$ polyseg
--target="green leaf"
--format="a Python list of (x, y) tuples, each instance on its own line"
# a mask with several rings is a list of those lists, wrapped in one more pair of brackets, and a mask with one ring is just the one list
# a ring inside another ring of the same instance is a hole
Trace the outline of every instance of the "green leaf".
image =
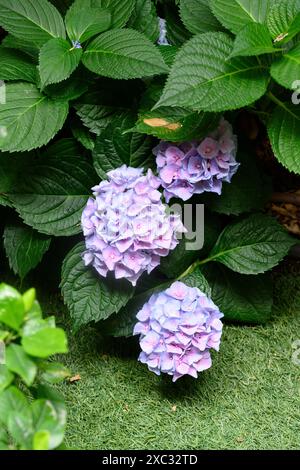
[(233, 272), (221, 265), (211, 265), (204, 268), (203, 272), (209, 283), (212, 289), (212, 299), (224, 314), (226, 320), (237, 322), (255, 324), (263, 324), (269, 320), (272, 312), (273, 296), (272, 282), (269, 274), (265, 274), (256, 276), (242, 276)]
[(5, 47), (0, 47), (0, 80), (12, 81), (15, 80), (21, 80), (36, 83), (37, 73), (36, 66), (32, 63), (29, 57), (25, 54), (23, 52), (12, 49)]
[(213, 111), (222, 111), (230, 109), (236, 109), (252, 103), (259, 99), (266, 92), (268, 81), (268, 75), (263, 66), (259, 64), (256, 58), (235, 58), (228, 61), (233, 45), (233, 40), (227, 35), (223, 33), (208, 33), (195, 36), (182, 47), (177, 55), (173, 65), (163, 93), (156, 107), (165, 106), (188, 107), (196, 111), (202, 110)]
[(120, 113), (126, 110), (123, 108), (113, 106), (105, 105), (84, 104), (80, 104), (76, 106), (77, 113), (81, 120), (84, 125), (93, 133), (99, 136), (105, 128), (107, 124), (117, 118)]
[(38, 265), (49, 248), (51, 241), (51, 239), (40, 234), (25, 225), (6, 225), (4, 232), (4, 245), (11, 269), (23, 279), (27, 275), (29, 271), (33, 269)]
[(35, 432), (42, 431), (48, 431), (49, 435), (49, 449), (55, 449), (63, 442), (66, 425), (66, 412), (65, 407), (56, 408), (55, 403), (52, 403), (50, 400), (40, 399), (34, 401), (31, 406), (32, 415), (33, 423), (33, 427)]
[(50, 433), (47, 431), (38, 431), (34, 434), (33, 439), (33, 450), (49, 450), (50, 437)]
[(52, 355), (60, 353), (64, 353), (68, 352), (67, 339), (65, 333), (63, 329), (59, 328), (44, 327), (35, 332), (31, 334), (23, 334), (22, 341), (22, 345), (26, 353), (32, 356), (42, 358), (46, 358)]
[(2, 283), (0, 286), (0, 322), (18, 331), (23, 321), (25, 313), (24, 305), (22, 297), (20, 293), (15, 289), (11, 287), (6, 284)]
[(9, 370), (19, 375), (23, 380), (27, 386), (31, 386), (33, 383), (37, 373), (37, 367), (35, 363), (31, 359), (20, 345), (14, 344), (10, 344), (6, 350), (6, 364)]
[(238, 153), (237, 159), (241, 164), (236, 174), (234, 175), (230, 184), (224, 183), (222, 189), (222, 193), (220, 196), (212, 193), (207, 193), (201, 197), (201, 201), (209, 207), (209, 209), (215, 212), (228, 215), (237, 215), (254, 210), (262, 209), (266, 202), (269, 196), (271, 196), (272, 186), (257, 165), (255, 159), (255, 155), (243, 151)]
[(60, 383), (62, 381), (71, 376), (70, 372), (63, 364), (55, 362), (45, 362), (47, 363), (40, 364), (40, 366), (43, 371), (42, 376), (41, 376), (43, 380), (52, 384)]
[(152, 111), (150, 110), (141, 110), (139, 114), (138, 120), (135, 125), (135, 131), (145, 134), (152, 135), (160, 139), (176, 142), (180, 142), (187, 140), (199, 139), (207, 134), (208, 129), (212, 129), (217, 123), (219, 118), (214, 113), (192, 112), (183, 108), (169, 107), (161, 107)]
[(128, 29), (116, 30), (105, 32), (92, 41), (84, 52), (82, 60), (84, 65), (90, 70), (100, 75), (117, 79), (126, 79), (139, 78), (161, 74), (168, 72), (168, 68), (163, 59), (158, 49), (142, 34), (137, 31)]
[(258, 274), (263, 273), (271, 269), (279, 263), (288, 253), (290, 249), (296, 242), (276, 220), (266, 215), (260, 214), (254, 214), (248, 217), (229, 225), (224, 229), (211, 252), (207, 261), (218, 261), (234, 271), (244, 274)]
[(295, 88), (293, 83), (298, 81), (300, 76), (300, 43), (297, 46), (290, 50), (286, 53), (279, 59), (274, 62), (271, 67), (271, 75), (273, 79), (286, 88), (293, 90)]
[(0, 123), (5, 129), (4, 135), (0, 137), (0, 150), (12, 152), (20, 152), (37, 148), (47, 144), (62, 127), (67, 116), (68, 110), (68, 102), (54, 101), (43, 95), (39, 92), (35, 85), (23, 83), (10, 83), (6, 85), (6, 103), (0, 106)]
[(109, 29), (111, 22), (111, 15), (109, 11), (104, 9), (97, 9), (95, 8), (78, 10), (71, 7), (66, 16), (66, 26), (68, 37), (73, 41), (77, 41), (81, 43), (86, 41), (97, 34), (98, 34)]
[(158, 45), (158, 48), (163, 57), (164, 60), (166, 64), (170, 67), (172, 66), (175, 60), (175, 58), (179, 48), (177, 46), (167, 45)]
[(135, 133), (125, 133), (123, 132), (133, 127), (135, 120), (134, 114), (122, 114), (108, 124), (97, 139), (93, 153), (94, 166), (98, 175), (103, 179), (106, 179), (106, 173), (125, 164), (132, 167), (142, 167), (146, 165), (149, 159), (154, 160), (152, 153), (153, 143), (152, 138)]
[(39, 70), (41, 79), (41, 83), (43, 88), (47, 85), (60, 82), (70, 77), (70, 76), (79, 64), (83, 50), (71, 46), (67, 40), (62, 39), (58, 39), (53, 39), (44, 44), (40, 52), (39, 63)]
[(29, 407), (21, 411), (13, 411), (9, 414), (8, 423), (8, 430), (12, 437), (13, 441), (17, 443), (27, 450), (31, 449), (31, 444), (32, 440), (33, 430), (32, 416)]
[(71, 125), (71, 129), (73, 136), (77, 141), (81, 143), (82, 146), (91, 151), (94, 149), (95, 145), (95, 141), (93, 137), (87, 128), (83, 126), (78, 118), (77, 119), (72, 121)]
[(128, 27), (139, 31), (145, 35), (149, 39), (153, 42), (157, 42), (159, 35), (159, 20), (152, 0), (136, 0), (134, 9), (131, 15), (128, 23)]
[(119, 311), (128, 301), (134, 293), (134, 289), (128, 281), (117, 281), (111, 278), (102, 278), (91, 268), (85, 267), (82, 257), (85, 247), (83, 243), (79, 243), (68, 254), (64, 261), (62, 269), (62, 279), (61, 284), (64, 300), (70, 311), (73, 324), (73, 328), (77, 331), (80, 327), (91, 322), (96, 322), (107, 318), (114, 313)]
[(273, 38), (277, 40), (276, 42), (281, 44), (293, 38), (294, 32), (290, 29), (297, 15), (300, 11), (300, 0), (280, 0), (280, 2), (274, 1), (270, 9), (267, 19), (267, 25), (270, 32)]
[(10, 0), (0, 0), (0, 24), (5, 30), (14, 35), (21, 40), (28, 41), (40, 46), (52, 38), (65, 38), (65, 29), (62, 17), (53, 5), (46, 0), (24, 0), (20, 1)]
[(259, 23), (263, 24), (266, 20), (270, 7), (274, 2), (274, 0), (211, 0), (211, 7), (214, 14), (221, 24), (235, 34), (239, 32), (242, 27), (249, 23)]
[(250, 23), (243, 27), (238, 33), (234, 41), (234, 45), (230, 57), (245, 56), (254, 56), (263, 54), (268, 53), (272, 53), (276, 51), (273, 45), (272, 39), (268, 30), (266, 26), (258, 23)]
[[(87, 70), (79, 65), (79, 66), (71, 76), (67, 79), (59, 83), (55, 84), (48, 85), (43, 91), (51, 98), (55, 100), (69, 101), (77, 99), (87, 92), (89, 85), (86, 75)], [(82, 70), (84, 69), (85, 74), (83, 77)]]
[(152, 294), (166, 289), (170, 286), (173, 281), (172, 280), (168, 280), (156, 286), (134, 296), (120, 311), (113, 315), (107, 320), (101, 323), (101, 333), (111, 336), (116, 337), (127, 337), (132, 336), (134, 326), (137, 322), (136, 315), (146, 302), (148, 301)]
[(187, 275), (180, 279), (180, 281), (184, 283), (190, 287), (197, 287), (200, 291), (205, 293), (208, 297), (211, 297), (212, 293), (211, 288), (209, 284), (206, 279), (202, 273), (199, 266), (195, 270)]
[(11, 49), (17, 49), (20, 53), (20, 51), (26, 54), (29, 58), (35, 62), (37, 62), (39, 54), (39, 48), (33, 43), (22, 40), (8, 33), (2, 41), (0, 46)]
[(76, 0), (72, 6), (73, 11), (79, 11), (83, 9), (87, 10), (91, 8), (101, 8), (109, 10), (111, 14), (111, 28), (121, 28), (126, 24), (130, 17), (132, 13), (135, 4), (135, 0)]
[(268, 123), (268, 132), (273, 152), (280, 163), (285, 167), (291, 171), (300, 174), (300, 161), (298, 157), (298, 153), (300, 144), (300, 112), (299, 107), (286, 103), (281, 103), (281, 105), (276, 107)]
[(22, 296), (24, 304), (26, 315), (32, 310), (36, 301), (36, 290), (33, 288), (31, 288), (25, 292)]
[(10, 372), (5, 364), (1, 364), (0, 362), (0, 394), (9, 386), (14, 379), (14, 375)]
[(204, 33), (212, 31), (217, 31), (223, 28), (222, 26), (213, 14), (210, 7), (209, 0), (180, 0), (180, 16), (183, 23), (188, 30), (192, 33), (196, 34), (200, 33)]
[(57, 142), (47, 149), (47, 151), (32, 160), (25, 169), (15, 190), (19, 191), (9, 196), (24, 222), (40, 232), (50, 235), (61, 236), (73, 235), (81, 231), (80, 223), (82, 211), (90, 194), (90, 188), (94, 186), (98, 178), (87, 158), (82, 155), (82, 150), (73, 139), (64, 139)]
[(28, 408), (27, 400), (24, 394), (20, 390), (13, 386), (12, 386), (0, 394), (0, 422), (6, 426), (7, 426), (9, 416), (11, 412), (21, 413)]

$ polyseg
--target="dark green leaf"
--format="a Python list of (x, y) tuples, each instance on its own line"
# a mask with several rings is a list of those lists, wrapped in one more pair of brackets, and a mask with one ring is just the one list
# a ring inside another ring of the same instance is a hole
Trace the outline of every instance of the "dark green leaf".
[(89, 162), (73, 139), (65, 139), (55, 143), (44, 153), (29, 163), (16, 189), (18, 193), (11, 194), (10, 197), (23, 220), (41, 233), (58, 236), (72, 235), (81, 232), (80, 222), (82, 211), (90, 194), (90, 189), (97, 182), (98, 178)]
[(50, 84), (58, 83), (70, 77), (79, 64), (81, 58), (82, 52), (81, 48), (72, 47), (68, 41), (63, 39), (57, 38), (59, 39), (53, 39), (44, 44), (40, 52), (39, 61), (39, 69), (41, 80), (42, 88)]
[(288, 254), (289, 250), (296, 242), (276, 220), (266, 215), (260, 214), (254, 214), (250, 216), (227, 226), (221, 234), (209, 256), (208, 260), (213, 261), (218, 261), (233, 270), (242, 274), (259, 274), (267, 271), (275, 266)]
[(114, 279), (101, 277), (91, 268), (85, 267), (82, 258), (82, 254), (85, 248), (83, 243), (79, 243), (70, 252), (64, 260), (62, 271), (62, 280), (61, 284), (64, 300), (70, 311), (74, 329), (77, 330), (82, 326), (91, 322), (96, 322), (107, 318), (114, 313), (119, 311), (128, 301), (132, 296), (134, 292), (134, 288), (130, 285), (128, 281), (117, 281)]
[(224, 314), (226, 320), (254, 324), (266, 323), (270, 318), (272, 309), (273, 298), (272, 285), (270, 274), (266, 274), (255, 276), (243, 276), (233, 272), (221, 265), (211, 265), (204, 268), (203, 272), (209, 283), (212, 289), (212, 299)]
[(87, 10), (91, 8), (100, 8), (109, 10), (111, 14), (111, 28), (121, 28), (126, 24), (130, 17), (134, 8), (135, 0), (76, 0), (72, 6), (73, 11), (79, 11), (83, 9)]
[(205, 33), (211, 31), (218, 31), (223, 28), (212, 12), (209, 4), (209, 0), (180, 0), (180, 16), (183, 23), (187, 29), (191, 32), (195, 34), (200, 33)]
[(72, 41), (82, 43), (86, 41), (97, 34), (107, 30), (110, 26), (111, 22), (111, 15), (109, 11), (104, 9), (100, 9), (94, 8), (78, 10), (71, 7), (66, 16), (66, 27), (68, 36)]
[(262, 172), (257, 166), (255, 160), (255, 155), (249, 154), (242, 151), (238, 155), (237, 159), (241, 164), (236, 174), (234, 175), (230, 184), (226, 183), (223, 184), (222, 193), (220, 196), (212, 193), (207, 193), (200, 198), (212, 211), (223, 214), (230, 215), (238, 215), (245, 212), (261, 209), (271, 194), (272, 189), (271, 185)]
[(142, 34), (137, 31), (131, 29), (117, 30), (109, 31), (100, 35), (89, 44), (83, 55), (82, 62), (90, 70), (102, 76), (118, 79), (126, 79), (139, 78), (161, 74), (168, 72), (168, 68), (157, 48)]
[(23, 279), (27, 275), (29, 271), (36, 267), (40, 262), (43, 256), (49, 248), (51, 241), (51, 239), (40, 234), (25, 225), (21, 225), (6, 225), (4, 232), (4, 245), (11, 269)]
[(0, 0), (0, 24), (4, 29), (22, 40), (32, 42), (40, 46), (52, 38), (65, 38), (65, 29), (62, 17), (53, 5), (46, 0), (24, 0), (20, 1), (10, 0)]
[(233, 49), (229, 57), (246, 56), (255, 56), (267, 53), (274, 53), (276, 50), (273, 45), (272, 39), (270, 34), (266, 26), (258, 23), (250, 23), (243, 27), (238, 33), (234, 41)]
[(154, 161), (154, 157), (152, 154), (153, 143), (151, 138), (135, 133), (123, 133), (132, 128), (135, 122), (135, 117), (131, 114), (122, 114), (106, 126), (97, 139), (93, 154), (94, 166), (101, 179), (106, 179), (106, 175), (109, 171), (117, 168), (125, 164), (132, 167), (140, 167), (147, 166), (148, 161)]
[(0, 80), (14, 81), (15, 80), (21, 80), (35, 83), (37, 78), (37, 71), (36, 66), (32, 63), (30, 59), (24, 52), (18, 51), (14, 49), (10, 49), (6, 47), (0, 47)]
[(61, 101), (53, 101), (46, 96), (41, 94), (35, 85), (23, 83), (10, 83), (6, 85), (6, 103), (1, 105), (0, 110), (0, 121), (5, 131), (0, 137), (0, 148), (2, 151), (19, 152), (41, 147), (49, 142), (58, 131), (62, 128), (68, 113), (68, 103)]
[(156, 107), (166, 106), (179, 107), (177, 106), (188, 107), (196, 111), (203, 110), (210, 111), (221, 111), (243, 107), (256, 101), (265, 93), (269, 79), (267, 70), (253, 57), (228, 59), (233, 47), (233, 41), (227, 34), (219, 32), (196, 35), (181, 48), (177, 55), (173, 65), (163, 93)]
[(128, 23), (128, 27), (135, 29), (141, 32), (153, 42), (157, 42), (159, 35), (159, 20), (152, 0), (136, 0), (134, 9), (131, 15)]

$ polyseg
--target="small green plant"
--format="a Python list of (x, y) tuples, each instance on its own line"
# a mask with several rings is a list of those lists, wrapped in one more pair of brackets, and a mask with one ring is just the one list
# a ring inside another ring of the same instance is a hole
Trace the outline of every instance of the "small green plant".
[(40, 305), (36, 299), (35, 289), (30, 289), (22, 295), (14, 288), (6, 284), (0, 284), (0, 450), (47, 450), (59, 448), (63, 444), (66, 422), (66, 409), (63, 397), (49, 385), (63, 380), (69, 376), (68, 370), (60, 363), (49, 361), (49, 357), (55, 354), (67, 352), (67, 340), (64, 330), (56, 327), (54, 317), (43, 319)]

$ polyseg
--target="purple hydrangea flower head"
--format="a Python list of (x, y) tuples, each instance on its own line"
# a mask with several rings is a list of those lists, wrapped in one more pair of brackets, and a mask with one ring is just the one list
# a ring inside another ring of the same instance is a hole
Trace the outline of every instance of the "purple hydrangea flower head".
[(173, 376), (173, 381), (187, 374), (197, 378), (198, 373), (212, 366), (210, 349), (219, 350), (220, 341), (222, 332), (222, 323), (220, 319), (224, 316), (215, 304), (202, 292), (197, 288), (192, 288), (177, 280), (165, 291), (153, 294), (137, 315), (138, 321), (134, 329), (134, 335), (140, 335), (140, 344), (142, 351), (139, 357), (140, 362), (147, 364), (149, 369), (158, 375), (163, 372)]
[(153, 151), (156, 156), (156, 160), (159, 176), (164, 189), (164, 193), (167, 203), (173, 197), (177, 197), (185, 201), (192, 197), (193, 194), (200, 194), (204, 192), (214, 192), (221, 195), (223, 182), (230, 182), (232, 177), (237, 171), (239, 164), (235, 159), (237, 147), (237, 140), (232, 130), (232, 126), (222, 118), (218, 128), (208, 136), (201, 142), (194, 141), (177, 144), (162, 141)]
[(125, 165), (108, 173), (108, 180), (103, 181), (97, 186), (93, 188), (93, 197), (89, 198), (82, 215), (82, 225), (86, 246), (86, 250), (83, 255), (85, 264), (93, 266), (101, 276), (106, 276), (109, 271), (113, 271), (116, 279), (126, 278), (134, 285), (145, 270), (149, 273), (160, 264), (160, 257), (168, 255), (178, 244), (177, 233), (182, 233), (186, 231), (178, 215), (167, 215), (166, 207), (161, 200), (162, 195), (158, 190), (161, 181), (149, 169), (145, 176), (142, 169), (132, 168)]

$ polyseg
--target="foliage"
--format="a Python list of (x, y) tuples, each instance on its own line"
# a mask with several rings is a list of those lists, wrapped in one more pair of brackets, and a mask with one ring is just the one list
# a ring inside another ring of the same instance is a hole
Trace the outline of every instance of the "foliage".
[[(101, 331), (117, 336), (131, 334), (137, 311), (154, 291), (161, 290), (178, 278), (211, 291), (212, 298), (222, 309), (227, 320), (250, 323), (266, 322), (270, 315), (272, 304), (272, 286), (267, 273), (285, 257), (295, 242), (276, 221), (264, 213), (264, 208), (272, 190), (249, 145), (243, 146), (239, 134), (237, 159), (241, 164), (231, 183), (224, 185), (222, 196), (207, 194), (193, 198), (190, 204), (205, 203), (205, 243), (203, 249), (186, 251), (186, 238), (150, 277), (144, 276), (135, 289), (122, 281), (97, 276), (91, 268), (84, 266), (81, 255), (84, 250), (81, 232), (81, 215), (93, 187), (106, 178), (107, 172), (123, 165), (156, 169), (152, 151), (160, 139), (175, 143), (204, 138), (215, 128), (223, 115), (235, 125), (242, 108), (263, 117), (273, 152), (280, 163), (291, 172), (300, 174), (299, 145), (300, 113), (292, 98), (300, 87), (295, 82), (300, 75), (299, 48), (300, 4), (298, 0), (253, 0), (186, 0), (162, 2), (151, 0), (88, 0), (63, 1), (33, 0), (0, 0), (0, 26), (7, 32), (0, 46), (0, 79), (6, 82), (0, 89), (0, 203), (4, 216), (4, 247), (11, 269), (22, 278), (38, 265), (49, 248), (54, 250), (59, 239), (66, 255), (62, 268), (62, 293), (71, 315), (74, 331), (91, 322), (100, 322)], [(45, 332), (35, 341), (26, 339), (16, 347), (35, 355)], [(159, 17), (165, 17), (169, 46), (156, 45), (159, 34)], [(16, 315), (7, 326), (19, 329), (23, 319), (19, 306)], [(21, 377), (30, 387), (36, 374), (34, 362), (30, 376)], [(38, 434), (36, 445), (46, 445), (47, 436)], [(31, 419), (25, 411), (26, 426)], [(4, 380), (10, 381), (11, 371)]]
[(63, 442), (66, 424), (66, 409), (63, 397), (49, 385), (62, 381), (70, 375), (68, 371), (61, 363), (49, 361), (49, 357), (55, 354), (67, 352), (67, 340), (64, 330), (55, 326), (55, 317), (42, 318), (41, 308), (35, 297), (35, 289), (30, 289), (22, 295), (14, 288), (2, 283), (0, 287), (0, 347), (0, 449), (37, 450), (52, 450), (60, 447)]

